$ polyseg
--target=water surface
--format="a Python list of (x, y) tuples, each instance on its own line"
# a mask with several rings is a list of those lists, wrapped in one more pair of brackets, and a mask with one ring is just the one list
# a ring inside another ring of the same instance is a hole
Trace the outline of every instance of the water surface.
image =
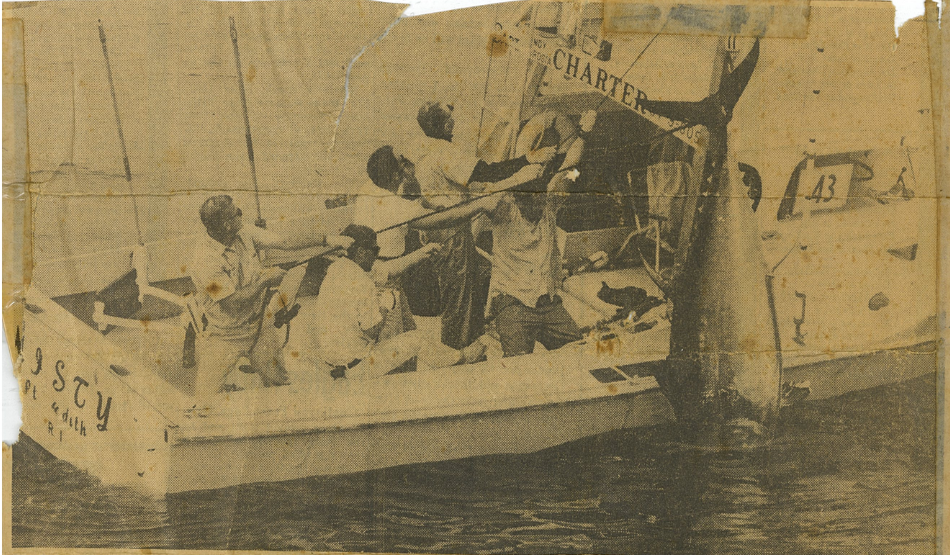
[(729, 454), (694, 449), (678, 442), (675, 426), (611, 433), (527, 455), (486, 457), (386, 469), (354, 475), (314, 478), (176, 495), (160, 500), (143, 497), (123, 488), (104, 486), (96, 479), (57, 460), (24, 437), (13, 451), (13, 546), (190, 548), (468, 553), (935, 553), (935, 378), (932, 374), (912, 381), (789, 408), (783, 412), (781, 436), (769, 450)]

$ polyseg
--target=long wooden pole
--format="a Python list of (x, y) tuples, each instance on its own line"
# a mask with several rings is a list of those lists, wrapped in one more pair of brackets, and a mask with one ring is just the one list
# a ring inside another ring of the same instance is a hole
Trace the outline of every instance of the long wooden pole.
[(245, 129), (246, 144), (255, 194), (257, 217), (255, 224), (258, 228), (266, 228), (266, 222), (262, 217), (259, 188), (250, 126), (244, 82), (237, 37), (237, 33), (234, 18), (229, 16), (230, 28), (230, 34), (232, 42), (237, 72), (237, 76), (239, 87), (242, 106)]
[(19, 356), (22, 348), (23, 311), (26, 291), (32, 279), (33, 253), (32, 236), (29, 146), (28, 130), (27, 89), (25, 62), (24, 21), (18, 18), (4, 17), (2, 23), (4, 46), (2, 54), (3, 66), (3, 142), (2, 165), (3, 185), (2, 220), (7, 234), (2, 255), (2, 283), (3, 321), (14, 360)]

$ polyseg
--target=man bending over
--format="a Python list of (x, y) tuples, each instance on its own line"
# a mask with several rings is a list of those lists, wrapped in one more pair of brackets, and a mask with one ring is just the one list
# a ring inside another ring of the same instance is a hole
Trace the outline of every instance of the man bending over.
[[(395, 309), (399, 301), (391, 290), (379, 290), (371, 274), (379, 252), (376, 234), (371, 228), (354, 224), (347, 227), (342, 234), (353, 239), (345, 257), (338, 260), (330, 266), (324, 279), (316, 303), (316, 335), (319, 345), (320, 358), (331, 367), (331, 374), (334, 378), (371, 379), (387, 374), (416, 355), (422, 363), (434, 368), (475, 361), (483, 355), (486, 346), (478, 342), (460, 351), (444, 346), (437, 338), (427, 339), (420, 330), (407, 331), (380, 342), (379, 337), (389, 312)], [(438, 251), (438, 244), (431, 244), (405, 256), (385, 263), (392, 266), (384, 270), (392, 276)]]

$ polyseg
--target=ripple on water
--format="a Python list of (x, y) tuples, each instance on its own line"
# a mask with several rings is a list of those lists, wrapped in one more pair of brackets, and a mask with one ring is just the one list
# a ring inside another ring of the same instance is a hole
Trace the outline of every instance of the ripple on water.
[(697, 449), (678, 443), (674, 426), (607, 434), (529, 455), (496, 456), (393, 468), (353, 475), (244, 486), (151, 499), (122, 488), (106, 487), (89, 475), (55, 459), (25, 437), (13, 453), (13, 544), (19, 546), (192, 548), (470, 553), (627, 553), (640, 552), (685, 553), (933, 552), (935, 521), (935, 378), (930, 376), (900, 384), (786, 409), (780, 436), (769, 449), (736, 454)]

